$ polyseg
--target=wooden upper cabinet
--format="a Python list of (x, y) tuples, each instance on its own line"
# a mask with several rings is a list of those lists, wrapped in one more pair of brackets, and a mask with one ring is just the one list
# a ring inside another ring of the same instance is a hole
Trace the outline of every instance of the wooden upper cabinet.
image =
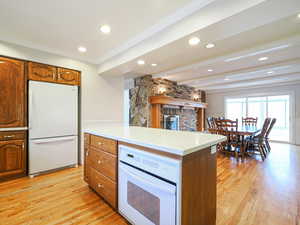
[(56, 82), (57, 78), (57, 71), (56, 67), (44, 64), (37, 63), (33, 62), (29, 62), (28, 65), (28, 78), (31, 80), (39, 81), (52, 82)]
[(73, 85), (80, 85), (80, 72), (73, 70), (62, 68), (58, 68), (57, 73), (57, 82), (59, 83)]
[(22, 61), (0, 57), (0, 128), (19, 127), (25, 126), (26, 121), (25, 108), (25, 100), (26, 82), (24, 68), (25, 63)]

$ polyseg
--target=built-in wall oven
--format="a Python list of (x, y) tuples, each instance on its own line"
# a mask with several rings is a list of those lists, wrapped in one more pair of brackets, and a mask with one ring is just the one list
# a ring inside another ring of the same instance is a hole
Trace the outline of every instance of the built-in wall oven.
[(179, 183), (179, 173), (180, 161), (146, 152), (126, 146), (120, 145), (119, 148), (119, 212), (130, 222), (135, 225), (180, 225), (175, 221), (179, 221), (179, 217), (178, 212), (180, 207), (179, 202), (178, 189), (180, 188)]

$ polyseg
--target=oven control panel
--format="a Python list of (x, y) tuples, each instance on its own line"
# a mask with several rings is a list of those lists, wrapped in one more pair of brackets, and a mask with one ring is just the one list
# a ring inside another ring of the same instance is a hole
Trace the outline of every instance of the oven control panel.
[(137, 149), (123, 145), (119, 145), (119, 160), (128, 164), (135, 167), (153, 174), (163, 178), (170, 181), (177, 183), (179, 178), (179, 174), (181, 163), (179, 160), (177, 160), (150, 153)]

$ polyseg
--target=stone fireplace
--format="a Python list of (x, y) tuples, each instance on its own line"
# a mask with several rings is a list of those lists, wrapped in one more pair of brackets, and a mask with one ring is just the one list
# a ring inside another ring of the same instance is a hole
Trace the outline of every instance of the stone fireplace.
[[(205, 92), (186, 85), (179, 85), (175, 82), (169, 80), (158, 78), (154, 78), (150, 75), (141, 77), (136, 78), (134, 82), (134, 88), (130, 89), (130, 125), (148, 127), (153, 127), (152, 122), (153, 118), (151, 118), (152, 112), (151, 114), (152, 107), (153, 108), (149, 102), (149, 98), (152, 96), (165, 96), (174, 98), (179, 99), (185, 99), (189, 101), (194, 100), (198, 100), (205, 103)], [(197, 129), (197, 109), (193, 107), (186, 106), (182, 107), (164, 104), (160, 109), (160, 122), (159, 127), (164, 128), (164, 116), (177, 116), (179, 119), (179, 130), (196, 131)]]

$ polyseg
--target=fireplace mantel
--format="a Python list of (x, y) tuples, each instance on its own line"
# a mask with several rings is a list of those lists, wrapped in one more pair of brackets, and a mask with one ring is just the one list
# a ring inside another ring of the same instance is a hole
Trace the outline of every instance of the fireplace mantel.
[(149, 100), (150, 102), (150, 104), (155, 104), (168, 105), (181, 106), (185, 107), (202, 108), (207, 108), (208, 104), (197, 101), (190, 100), (184, 99), (176, 98), (165, 96), (151, 96)]
[(200, 131), (204, 131), (205, 127), (205, 110), (209, 104), (191, 100), (176, 98), (165, 96), (152, 96), (148, 99), (152, 107), (151, 108), (151, 123), (153, 128), (161, 128), (161, 106), (164, 105), (170, 105), (182, 107), (189, 107), (195, 108), (195, 109), (197, 113), (197, 130)]

